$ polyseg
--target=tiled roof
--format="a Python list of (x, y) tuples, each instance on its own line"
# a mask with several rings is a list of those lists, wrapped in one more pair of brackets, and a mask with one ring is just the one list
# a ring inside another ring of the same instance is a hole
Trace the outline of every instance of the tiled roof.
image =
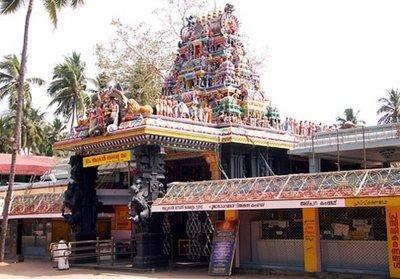
[[(58, 160), (58, 158), (54, 157), (39, 156), (23, 155), (17, 155), (16, 172), (17, 175), (43, 175), (47, 171), (54, 167)], [(4, 154), (0, 153), (0, 174), (10, 174), (11, 154)]]
[(280, 176), (259, 177), (255, 178), (221, 180), (192, 182), (177, 182), (169, 184), (169, 189), (164, 197), (156, 200), (154, 205), (173, 205), (192, 204), (215, 203), (238, 202), (251, 202), (285, 200), (312, 199), (325, 199), (355, 197), (368, 197), (391, 196), (400, 195), (400, 168), (389, 168), (387, 169), (379, 169), (347, 171), (304, 174), (295, 174)]

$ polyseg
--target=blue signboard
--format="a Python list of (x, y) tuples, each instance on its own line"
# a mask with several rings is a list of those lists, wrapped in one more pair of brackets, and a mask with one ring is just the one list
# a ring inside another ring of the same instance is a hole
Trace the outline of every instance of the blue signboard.
[(209, 267), (209, 275), (223, 275), (221, 276), (231, 275), (233, 262), (235, 251), (236, 245), (236, 241), (238, 230), (238, 221), (219, 221), (216, 223), (215, 230), (213, 240), (211, 257)]

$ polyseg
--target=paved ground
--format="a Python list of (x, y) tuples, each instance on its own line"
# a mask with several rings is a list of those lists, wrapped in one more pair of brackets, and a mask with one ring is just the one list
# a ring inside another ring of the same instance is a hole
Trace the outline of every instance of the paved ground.
[[(105, 278), (110, 279), (115, 278), (122, 279), (126, 278), (133, 279), (158, 279), (167, 278), (186, 279), (217, 278), (207, 276), (207, 269), (179, 270), (141, 273), (135, 272), (125, 272), (111, 271), (77, 268), (72, 268), (67, 271), (58, 271), (52, 268), (52, 264), (48, 262), (32, 261), (28, 260), (22, 263), (12, 263), (0, 264), (0, 279), (16, 278), (52, 278), (75, 279), (82, 278), (87, 279), (92, 278), (101, 279)], [(270, 278), (283, 279), (306, 278), (306, 277), (281, 276), (241, 275), (235, 275), (228, 278), (234, 279), (238, 278), (242, 279), (247, 278)], [(225, 277), (216, 277), (219, 278), (227, 278)]]

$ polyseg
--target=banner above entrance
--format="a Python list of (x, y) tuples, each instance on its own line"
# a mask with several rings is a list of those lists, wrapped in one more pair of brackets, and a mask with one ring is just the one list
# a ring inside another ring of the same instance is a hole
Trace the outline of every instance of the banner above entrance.
[(133, 151), (131, 150), (127, 150), (123, 151), (110, 153), (91, 156), (85, 157), (83, 159), (83, 167), (91, 167), (109, 164), (114, 163), (124, 162), (131, 161), (133, 157)]
[(246, 210), (269, 209), (303, 208), (344, 207), (345, 205), (345, 199), (305, 199), (303, 200), (287, 200), (265, 201), (255, 201), (235, 202), (215, 203), (193, 204), (160, 205), (152, 205), (152, 212), (169, 212), (198, 211), (209, 211), (232, 210)]

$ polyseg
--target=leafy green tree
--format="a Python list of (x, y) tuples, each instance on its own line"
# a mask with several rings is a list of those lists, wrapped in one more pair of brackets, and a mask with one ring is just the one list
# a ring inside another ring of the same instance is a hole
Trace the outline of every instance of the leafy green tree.
[(24, 117), (22, 121), (22, 147), (26, 154), (29, 155), (32, 153), (35, 154), (40, 154), (40, 146), (46, 137), (47, 135), (43, 133), (43, 127), (45, 126), (45, 122), (44, 117), (45, 113), (39, 111), (39, 109), (35, 109), (31, 107), (27, 107), (24, 113)]
[[(0, 101), (8, 96), (9, 105), (10, 109), (16, 110), (17, 101), (18, 79), (19, 81), (20, 66), (21, 64), (18, 58), (15, 54), (4, 56), (4, 60), (0, 61)], [(44, 81), (40, 78), (35, 77), (33, 78), (27, 78), (25, 83), (24, 90), (24, 96), (25, 102), (30, 102), (31, 100), (30, 86), (34, 84), (40, 86), (44, 85)]]
[(381, 124), (396, 123), (400, 121), (400, 93), (398, 89), (393, 89), (387, 90), (388, 97), (383, 97), (378, 100), (381, 104), (381, 107), (378, 109), (377, 114), (382, 116), (378, 119), (378, 124)]
[[(115, 28), (115, 34), (109, 43), (97, 44), (96, 51), (98, 66), (114, 82), (120, 84), (122, 88), (126, 90), (129, 97), (133, 97), (142, 104), (147, 104), (158, 97), (161, 93), (161, 86), (173, 62), (173, 53), (166, 44), (165, 35), (159, 32), (155, 33), (146, 28), (143, 24), (133, 27), (124, 24), (116, 20), (111, 23)], [(113, 42), (119, 42), (118, 44)]]
[(161, 94), (161, 87), (171, 68), (175, 55), (177, 44), (180, 38), (180, 31), (183, 25), (186, 24), (186, 19), (191, 15), (201, 14), (204, 10), (206, 6), (206, 0), (171, 0), (166, 1), (153, 11), (154, 20), (159, 20), (161, 28), (157, 29), (149, 29), (145, 23), (140, 23), (135, 26), (130, 26), (122, 23), (118, 20), (114, 20), (111, 24), (115, 29), (115, 33), (108, 42), (98, 44), (96, 48), (97, 59), (99, 68), (106, 73), (115, 83), (119, 83), (127, 92), (127, 96), (135, 99), (141, 104), (152, 104), (155, 99)]
[(340, 122), (340, 125), (343, 129), (345, 127), (345, 123), (351, 122), (353, 125), (364, 124), (365, 124), (365, 121), (361, 120), (360, 120), (358, 116), (360, 111), (355, 112), (353, 108), (348, 108), (344, 110), (344, 114), (343, 116), (339, 116), (335, 119)]
[[(47, 136), (42, 140), (40, 146), (39, 145), (40, 154), (42, 155), (51, 156), (55, 155), (53, 152), (52, 145), (53, 147), (54, 142), (58, 141), (66, 137), (67, 135), (66, 130), (65, 132), (66, 127), (63, 122), (59, 119), (55, 118), (52, 123), (46, 123), (43, 128), (43, 134)], [(56, 155), (63, 155), (58, 153), (57, 153)]]
[[(27, 6), (25, 18), (24, 31), (20, 65), (17, 86), (17, 95), (15, 123), (13, 137), (11, 163), (8, 189), (4, 200), (2, 224), (0, 238), (0, 262), (4, 262), (5, 241), (8, 222), (8, 217), (15, 176), (16, 162), (17, 154), (19, 153), (21, 140), (21, 126), (23, 110), (24, 107), (25, 77), (27, 61), (27, 55), (28, 43), (30, 20), (33, 9), (33, 0), (0, 0), (0, 14), (8, 14), (17, 12), (27, 1)], [(66, 6), (76, 7), (83, 4), (84, 0), (41, 0), (54, 26), (56, 27), (58, 19), (57, 14), (60, 9)]]
[(60, 115), (71, 121), (70, 133), (73, 131), (73, 127), (78, 116), (83, 116), (85, 109), (90, 103), (90, 99), (87, 93), (87, 78), (85, 72), (85, 64), (81, 59), (81, 55), (74, 52), (69, 56), (65, 57), (64, 63), (57, 64), (53, 70), (53, 78), (51, 83), (48, 88), (47, 92), (52, 99), (49, 105), (57, 105), (55, 112), (56, 115)]

